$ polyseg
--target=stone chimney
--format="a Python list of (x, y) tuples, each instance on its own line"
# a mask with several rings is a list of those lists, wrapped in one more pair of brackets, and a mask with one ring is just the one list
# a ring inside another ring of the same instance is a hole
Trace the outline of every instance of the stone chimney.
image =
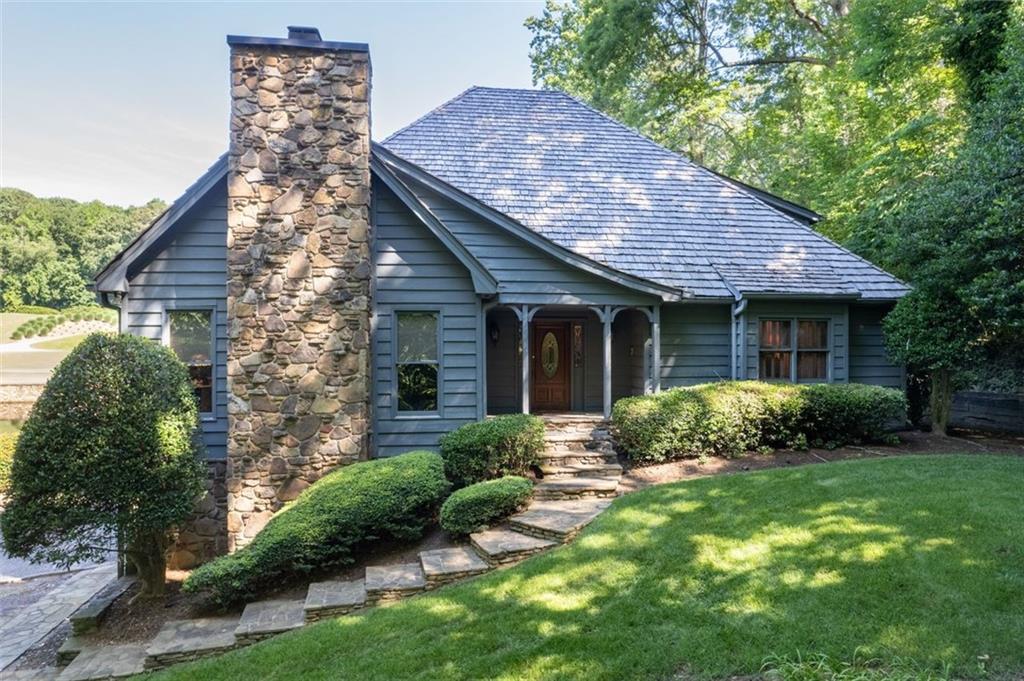
[(367, 45), (322, 41), (316, 28), (290, 27), (288, 39), (230, 36), (231, 106), (228, 193), (227, 271), (229, 432), (227, 438), (228, 550), (245, 545), (280, 507), (332, 468), (366, 457), (369, 415), (370, 241), (370, 120), (369, 115), (370, 65)]

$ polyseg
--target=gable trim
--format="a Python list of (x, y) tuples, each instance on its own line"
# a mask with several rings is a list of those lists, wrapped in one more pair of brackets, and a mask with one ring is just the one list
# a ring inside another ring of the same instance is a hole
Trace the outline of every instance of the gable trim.
[(471, 253), (430, 209), (418, 199), (405, 183), (387, 166), (375, 156), (371, 156), (370, 168), (377, 176), (420, 221), (460, 262), (470, 272), (476, 294), (483, 296), (495, 296), (498, 292), (498, 282), (480, 261)]
[(480, 217), (510, 233), (561, 262), (629, 289), (653, 296), (665, 301), (676, 301), (692, 297), (692, 293), (677, 288), (656, 283), (618, 270), (585, 257), (558, 244), (433, 175), (414, 164), (403, 159), (379, 144), (373, 143), (373, 155), (399, 176), (414, 180)]
[(225, 178), (227, 174), (227, 154), (224, 154), (192, 185), (99, 272), (94, 278), (93, 288), (100, 293), (126, 293), (129, 287), (128, 278), (129, 270), (156, 244), (175, 231), (180, 219)]

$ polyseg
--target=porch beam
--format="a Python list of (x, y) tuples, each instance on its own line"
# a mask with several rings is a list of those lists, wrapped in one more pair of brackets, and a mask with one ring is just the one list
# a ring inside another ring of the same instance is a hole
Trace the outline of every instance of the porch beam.
[(655, 305), (652, 310), (651, 323), (652, 355), (652, 389), (654, 393), (660, 392), (661, 386), (660, 382), (661, 366), (661, 336), (660, 319), (661, 305)]
[(612, 326), (613, 314), (611, 306), (604, 306), (604, 310), (601, 316), (601, 320), (603, 324), (603, 412), (605, 418), (610, 418), (612, 407)]

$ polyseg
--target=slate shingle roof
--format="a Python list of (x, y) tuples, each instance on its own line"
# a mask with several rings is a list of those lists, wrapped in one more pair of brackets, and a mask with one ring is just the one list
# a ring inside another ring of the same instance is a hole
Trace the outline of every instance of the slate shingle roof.
[(627, 273), (687, 290), (699, 297), (730, 297), (730, 287), (749, 294), (861, 295), (863, 299), (896, 299), (908, 290), (900, 281), (762, 202), (753, 195), (559, 91), (474, 88), (466, 91), (382, 142), (389, 150), (566, 248)]

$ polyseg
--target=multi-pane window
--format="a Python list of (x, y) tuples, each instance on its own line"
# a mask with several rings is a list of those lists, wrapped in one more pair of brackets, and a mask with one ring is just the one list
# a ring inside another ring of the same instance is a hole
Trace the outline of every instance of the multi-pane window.
[(828, 379), (829, 350), (828, 345), (828, 321), (804, 319), (766, 319), (759, 322), (759, 377), (763, 380), (775, 380), (805, 382), (824, 381)]
[(396, 344), (396, 368), (398, 412), (438, 412), (438, 314), (431, 312), (398, 312), (397, 317)]
[(172, 310), (167, 312), (168, 322), (168, 344), (175, 354), (188, 368), (201, 414), (213, 412), (212, 318), (212, 310)]

